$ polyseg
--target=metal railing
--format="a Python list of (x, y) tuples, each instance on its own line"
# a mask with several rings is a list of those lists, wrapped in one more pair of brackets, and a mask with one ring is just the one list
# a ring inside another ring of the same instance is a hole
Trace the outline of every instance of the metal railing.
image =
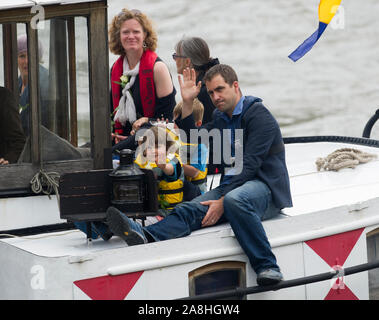
[(273, 285), (261, 286), (255, 286), (244, 288), (238, 288), (231, 290), (220, 291), (218, 292), (182, 298), (178, 300), (213, 300), (230, 298), (235, 297), (242, 297), (246, 295), (259, 293), (271, 291), (275, 291), (287, 288), (319, 282), (334, 278), (340, 278), (340, 277), (362, 272), (377, 268), (379, 267), (379, 260), (370, 262), (347, 268), (342, 268), (319, 274), (295, 279), (290, 280), (282, 281), (277, 284)]

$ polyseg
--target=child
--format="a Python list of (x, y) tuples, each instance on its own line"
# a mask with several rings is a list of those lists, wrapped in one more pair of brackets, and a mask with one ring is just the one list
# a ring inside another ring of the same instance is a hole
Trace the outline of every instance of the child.
[(162, 217), (166, 216), (175, 206), (183, 201), (183, 183), (184, 179), (183, 170), (180, 158), (176, 152), (178, 148), (175, 141), (172, 138), (165, 127), (157, 126), (153, 126), (145, 132), (142, 140), (142, 144), (138, 147), (135, 163), (141, 168), (153, 170), (159, 183), (158, 188), (158, 192), (159, 212)]
[[(181, 148), (181, 153), (186, 152), (187, 156), (187, 163), (183, 165), (185, 179), (193, 184), (199, 188), (201, 195), (207, 191), (207, 170), (208, 152), (207, 148), (204, 144), (194, 145), (188, 144), (184, 144)], [(193, 116), (197, 127), (201, 127), (204, 111), (204, 107), (202, 103), (197, 99), (195, 99), (193, 105)], [(176, 119), (181, 115), (182, 109), (182, 101), (175, 106), (173, 113), (173, 118)], [(194, 192), (192, 187), (192, 191), (188, 191), (193, 195), (185, 195), (186, 201), (192, 200)]]
[[(175, 206), (183, 201), (183, 190), (184, 176), (181, 161), (179, 155), (175, 153), (178, 149), (178, 145), (165, 127), (153, 126), (145, 131), (139, 146), (137, 149), (135, 163), (141, 168), (153, 170), (158, 181), (159, 181), (158, 188), (159, 215), (155, 217), (147, 217), (146, 221), (146, 225), (155, 223), (167, 215)], [(112, 233), (110, 233), (107, 225), (102, 222), (92, 222), (92, 239), (102, 238), (106, 241), (112, 237)], [(74, 222), (75, 226), (82, 231), (86, 233), (88, 229), (86, 223)]]

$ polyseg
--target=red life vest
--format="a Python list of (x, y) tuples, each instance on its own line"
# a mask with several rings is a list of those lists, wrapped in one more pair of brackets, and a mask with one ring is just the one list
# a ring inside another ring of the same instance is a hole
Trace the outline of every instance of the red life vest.
[[(155, 62), (157, 58), (157, 54), (150, 50), (146, 50), (143, 54), (140, 60), (139, 76), (140, 88), (140, 93), (143, 111), (144, 116), (150, 118), (154, 117), (155, 107), (155, 91), (153, 70)], [(120, 56), (114, 64), (112, 69), (111, 76), (111, 85), (112, 93), (113, 111), (118, 107), (121, 96), (121, 85), (115, 82), (120, 82), (120, 78), (123, 73), (123, 64), (124, 56)], [(115, 133), (119, 134), (123, 134), (122, 124), (115, 120)]]

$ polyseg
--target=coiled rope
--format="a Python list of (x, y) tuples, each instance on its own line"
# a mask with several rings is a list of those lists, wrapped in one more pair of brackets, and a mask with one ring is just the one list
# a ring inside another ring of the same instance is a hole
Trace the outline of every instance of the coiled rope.
[(58, 198), (58, 191), (60, 174), (56, 172), (46, 172), (41, 168), (38, 173), (34, 175), (34, 176), (30, 182), (31, 186), (31, 190), (36, 194), (38, 194), (42, 193), (48, 195), (50, 200), (50, 195), (54, 192)]
[(372, 160), (377, 157), (377, 155), (368, 153), (352, 148), (342, 148), (333, 152), (324, 158), (318, 158), (316, 161), (317, 170), (319, 171), (323, 169), (329, 171), (337, 171), (343, 168), (355, 168), (359, 164), (368, 162)]
[(51, 199), (51, 195), (54, 190), (54, 194), (55, 193), (59, 208), (59, 195), (58, 190), (59, 184), (60, 174), (56, 172), (47, 172), (44, 170), (43, 161), (42, 135), (42, 127), (43, 126), (39, 125), (39, 138), (38, 136), (39, 144), (39, 153), (41, 157), (40, 162), (40, 170), (33, 177), (30, 182), (32, 192), (36, 194), (42, 193), (48, 195), (49, 199)]

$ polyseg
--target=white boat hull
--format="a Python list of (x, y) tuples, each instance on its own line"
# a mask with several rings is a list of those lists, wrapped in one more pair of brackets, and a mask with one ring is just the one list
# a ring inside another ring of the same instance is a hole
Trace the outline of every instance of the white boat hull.
[[(198, 230), (187, 237), (143, 245), (128, 247), (121, 239), (114, 237), (108, 242), (98, 239), (88, 246), (85, 234), (77, 230), (73, 230), (27, 237), (2, 239), (0, 243), (0, 282), (1, 286), (0, 299), (173, 299), (187, 297), (190, 291), (189, 274), (198, 268), (217, 263), (240, 262), (245, 265), (246, 286), (256, 286), (256, 276), (228, 224)], [(316, 156), (325, 156), (336, 149), (347, 145), (334, 143), (286, 145), (288, 165), (294, 204), (293, 208), (285, 209), (280, 217), (262, 222), (285, 279), (289, 280), (319, 274), (338, 268), (345, 268), (365, 263), (373, 259), (378, 259), (368, 245), (368, 239), (379, 227), (379, 160), (350, 169), (344, 169), (339, 172), (318, 172), (314, 164)], [(344, 277), (280, 290), (248, 295), (249, 299), (369, 299), (371, 287), (379, 287), (376, 274), (369, 277), (368, 271)], [(379, 149), (359, 146), (358, 148), (379, 154)], [(45, 212), (53, 212), (57, 201), (49, 199), (51, 207)], [(7, 204), (7, 217), (12, 210), (14, 215), (18, 214), (11, 205)], [(18, 211), (26, 211), (21, 203)]]

